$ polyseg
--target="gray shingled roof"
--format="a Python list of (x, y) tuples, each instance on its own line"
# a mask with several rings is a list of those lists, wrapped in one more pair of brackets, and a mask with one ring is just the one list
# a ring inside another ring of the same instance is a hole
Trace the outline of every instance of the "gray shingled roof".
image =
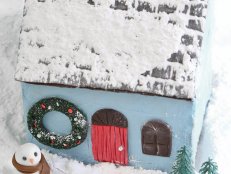
[(66, 85), (87, 88), (94, 88), (106, 90), (133, 92), (154, 95), (159, 95), (178, 98), (191, 99), (195, 97), (195, 79), (197, 66), (203, 38), (203, 34), (207, 5), (207, 1), (197, 0), (192, 1), (188, 0), (173, 1), (167, 0), (145, 0), (129, 0), (125, 1), (113, 0), (84, 0), (80, 1), (68, 0), (27, 0), (25, 4), (20, 42), (18, 64), (15, 77), (20, 81), (34, 83)]

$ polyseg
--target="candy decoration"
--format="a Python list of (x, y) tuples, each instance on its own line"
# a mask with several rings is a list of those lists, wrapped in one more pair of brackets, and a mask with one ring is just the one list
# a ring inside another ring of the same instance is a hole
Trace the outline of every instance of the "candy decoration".
[[(82, 143), (85, 139), (87, 135), (88, 125), (86, 116), (73, 104), (65, 100), (58, 98), (47, 98), (39, 101), (31, 107), (31, 108), (28, 113), (28, 126), (29, 130), (34, 137), (40, 142), (43, 144), (59, 149), (69, 149), (77, 146)], [(65, 136), (61, 135), (56, 135), (55, 133), (51, 132), (44, 128), (42, 120), (43, 120), (44, 115), (52, 111), (57, 111), (62, 113), (66, 115), (70, 120), (72, 125), (72, 129), (71, 133)]]
[(73, 111), (70, 107), (68, 110), (68, 113), (72, 114), (73, 112)]
[(43, 104), (41, 104), (42, 109), (46, 109), (46, 106)]

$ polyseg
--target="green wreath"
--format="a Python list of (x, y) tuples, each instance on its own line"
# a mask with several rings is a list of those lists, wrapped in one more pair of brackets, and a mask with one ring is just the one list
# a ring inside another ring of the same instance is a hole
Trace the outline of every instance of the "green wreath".
[[(85, 139), (87, 135), (88, 126), (87, 122), (87, 118), (83, 114), (75, 105), (65, 100), (58, 98), (47, 98), (39, 101), (31, 107), (31, 108), (28, 113), (28, 119), (27, 121), (29, 130), (34, 137), (40, 142), (43, 144), (59, 149), (69, 149), (73, 147), (77, 146), (82, 143)], [(71, 133), (65, 136), (59, 135), (54, 134), (56, 133), (50, 132), (44, 128), (42, 121), (43, 117), (47, 113), (52, 111), (57, 111), (62, 113), (66, 115), (70, 120), (72, 125), (72, 129)]]

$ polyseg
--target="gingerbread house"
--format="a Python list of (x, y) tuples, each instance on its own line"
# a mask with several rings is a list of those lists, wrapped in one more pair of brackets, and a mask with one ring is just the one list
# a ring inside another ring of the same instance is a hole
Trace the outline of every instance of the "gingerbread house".
[(210, 76), (210, 58), (208, 53), (210, 33), (207, 12), (208, 0), (179, 0), (175, 1), (165, 0), (44, 0), (26, 0), (25, 5), (20, 40), (18, 62), (15, 78), (22, 83), (25, 122), (27, 126), (28, 140), (42, 147), (60, 155), (73, 158), (88, 164), (94, 164), (100, 162), (109, 162), (122, 165), (128, 165), (150, 169), (158, 169), (169, 172), (176, 155), (176, 151), (185, 144), (192, 152), (192, 159), (195, 159), (205, 111), (211, 93)]

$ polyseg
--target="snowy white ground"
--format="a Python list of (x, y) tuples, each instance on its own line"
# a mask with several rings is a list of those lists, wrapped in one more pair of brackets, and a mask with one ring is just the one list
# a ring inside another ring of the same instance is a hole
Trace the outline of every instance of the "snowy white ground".
[[(202, 139), (200, 145), (198, 158), (196, 162), (197, 166), (200, 166), (201, 162), (206, 160), (210, 156), (219, 164), (219, 172), (223, 174), (229, 174), (231, 170), (229, 165), (231, 160), (231, 155), (229, 150), (231, 146), (231, 105), (229, 101), (231, 98), (231, 80), (231, 56), (230, 52), (231, 46), (231, 20), (227, 20), (227, 16), (231, 15), (226, 14), (229, 10), (231, 3), (229, 0), (216, 0), (214, 14), (216, 20), (214, 30), (214, 38), (212, 51), (214, 76), (213, 81), (213, 94), (206, 118)], [(21, 16), (23, 5), (23, 0), (0, 0), (0, 174), (12, 174), (17, 173), (11, 166), (11, 159), (12, 155), (19, 145), (25, 142), (24, 137), (24, 128), (22, 120), (22, 106), (20, 86), (19, 83), (14, 81), (14, 72), (16, 61), (17, 53), (18, 37), (20, 29)], [(53, 169), (55, 174), (60, 174), (64, 173), (71, 174), (79, 173), (88, 174), (104, 174), (108, 173), (117, 174), (125, 174), (129, 173), (136, 174), (160, 174), (163, 172), (154, 171), (136, 170), (130, 167), (123, 167), (117, 168), (113, 165), (109, 164), (102, 164), (94, 166), (86, 166), (76, 161), (64, 159), (57, 156), (49, 154), (45, 152), (47, 159)]]

